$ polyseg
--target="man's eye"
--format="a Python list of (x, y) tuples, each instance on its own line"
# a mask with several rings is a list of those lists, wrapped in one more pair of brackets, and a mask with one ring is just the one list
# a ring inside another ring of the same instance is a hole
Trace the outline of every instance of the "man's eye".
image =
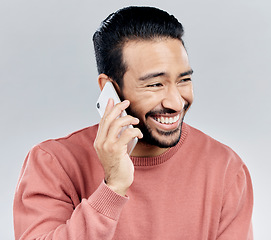
[(191, 81), (191, 78), (184, 78), (186, 79), (182, 79), (178, 82), (181, 83)]
[(160, 83), (156, 83), (152, 84), (146, 86), (148, 87), (161, 87), (163, 85)]

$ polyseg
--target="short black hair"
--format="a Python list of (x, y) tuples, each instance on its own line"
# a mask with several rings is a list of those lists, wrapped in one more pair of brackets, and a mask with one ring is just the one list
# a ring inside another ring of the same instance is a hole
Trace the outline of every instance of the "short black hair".
[(103, 21), (98, 29), (93, 36), (94, 47), (98, 72), (99, 74), (104, 73), (116, 82), (121, 89), (123, 82), (123, 77), (127, 69), (127, 67), (123, 61), (122, 51), (124, 43), (130, 40), (151, 40), (157, 38), (168, 38), (179, 39), (182, 43), (184, 45), (182, 38), (184, 33), (182, 24), (172, 15), (170, 15), (166, 12), (157, 8), (149, 7), (130, 6), (130, 7), (123, 8), (111, 14)]

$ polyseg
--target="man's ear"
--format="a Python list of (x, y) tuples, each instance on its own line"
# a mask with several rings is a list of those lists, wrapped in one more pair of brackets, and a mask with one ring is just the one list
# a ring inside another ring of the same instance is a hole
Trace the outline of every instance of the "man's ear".
[(116, 90), (118, 95), (121, 97), (121, 91), (119, 85), (108, 76), (107, 75), (102, 73), (102, 75), (101, 73), (98, 77), (98, 82), (101, 92), (104, 87), (106, 83), (106, 82), (111, 81), (114, 86), (115, 90)]
[(102, 73), (102, 75), (101, 73), (98, 77), (98, 82), (100, 89), (101, 90), (102, 90), (104, 86), (107, 81), (110, 81), (110, 79), (107, 75)]

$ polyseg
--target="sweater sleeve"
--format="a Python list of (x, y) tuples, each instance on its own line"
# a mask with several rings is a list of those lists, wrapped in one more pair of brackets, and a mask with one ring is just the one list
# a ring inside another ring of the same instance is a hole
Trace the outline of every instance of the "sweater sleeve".
[(244, 164), (241, 168), (235, 177), (233, 177), (233, 181), (230, 185), (225, 191), (223, 202), (223, 206), (221, 211), (221, 215), (217, 238), (219, 240), (229, 240), (227, 239), (236, 240), (252, 240), (253, 238), (252, 226), (251, 222), (253, 203), (253, 193), (251, 179), (248, 170)]
[[(57, 160), (56, 160), (47, 152), (37, 146), (29, 153), (23, 166), (17, 187), (14, 200), (14, 221), (15, 239), (48, 239), (68, 240), (73, 239), (112, 239), (122, 209), (128, 199), (119, 195), (106, 186), (103, 181), (95, 192), (87, 199), (79, 199), (70, 179)], [(73, 199), (78, 199), (79, 204), (75, 205)]]

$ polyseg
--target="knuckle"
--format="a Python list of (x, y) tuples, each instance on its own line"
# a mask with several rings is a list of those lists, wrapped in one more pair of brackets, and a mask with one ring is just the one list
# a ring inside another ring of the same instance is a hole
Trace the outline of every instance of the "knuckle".
[(125, 131), (125, 135), (129, 135), (127, 136), (133, 135), (134, 129), (135, 128), (129, 128), (125, 129), (124, 133)]
[(140, 129), (139, 128), (135, 128), (138, 134), (141, 134), (142, 133)]
[(114, 153), (114, 144), (112, 144), (107, 142), (105, 143), (104, 144), (103, 148), (104, 150), (105, 151), (111, 154)]
[(95, 149), (99, 149), (99, 147), (100, 145), (98, 140), (95, 140), (93, 144), (93, 145)]
[(121, 118), (116, 118), (118, 119), (114, 119), (111, 124), (111, 127), (114, 128), (115, 128), (119, 125), (121, 125)]
[(103, 149), (101, 144), (96, 142), (94, 142), (93, 146), (94, 144), (94, 147), (95, 151), (96, 149), (96, 152), (101, 152)]
[(103, 117), (103, 122), (106, 123), (110, 120), (109, 119), (108, 115), (107, 115)]
[(114, 107), (114, 111), (121, 112), (122, 110), (122, 108), (121, 103), (117, 103)]
[(106, 152), (109, 148), (109, 145), (106, 141), (103, 145), (103, 148)]
[(132, 120), (133, 120), (135, 119), (136, 118), (130, 115), (126, 115)]
[(116, 152), (118, 148), (117, 144), (113, 144), (113, 146), (112, 144), (110, 150), (115, 153)]

